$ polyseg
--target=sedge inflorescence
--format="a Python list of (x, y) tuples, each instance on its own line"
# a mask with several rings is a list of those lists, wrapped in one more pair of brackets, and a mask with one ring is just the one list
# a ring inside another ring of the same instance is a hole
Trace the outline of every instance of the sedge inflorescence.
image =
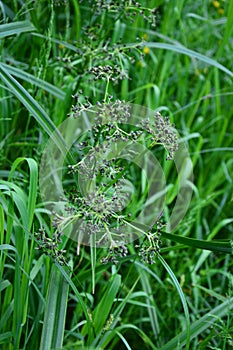
[[(104, 263), (110, 262), (115, 263), (121, 258), (128, 254), (127, 237), (131, 235), (132, 222), (140, 211), (140, 191), (131, 184), (141, 182), (141, 175), (131, 161), (138, 158), (137, 153), (127, 158), (127, 152), (133, 154), (134, 150), (127, 146), (139, 144), (152, 152), (155, 146), (160, 145), (167, 150), (166, 160), (172, 160), (178, 148), (178, 144), (176, 132), (168, 117), (163, 117), (159, 112), (155, 112), (152, 118), (143, 117), (138, 120), (136, 124), (131, 125), (130, 120), (133, 112), (130, 104), (123, 100), (119, 100), (109, 93), (111, 87), (124, 80), (131, 80), (130, 66), (150, 52), (150, 48), (144, 45), (147, 36), (143, 35), (143, 40), (137, 38), (135, 44), (124, 44), (121, 39), (113, 41), (111, 37), (106, 35), (105, 25), (114, 20), (118, 23), (126, 19), (132, 22), (140, 18), (147, 23), (148, 27), (155, 27), (156, 15), (156, 9), (145, 8), (141, 3), (133, 0), (127, 1), (104, 1), (100, 0), (90, 1), (80, 1), (80, 6), (85, 13), (87, 7), (92, 20), (83, 24), (79, 41), (75, 42), (76, 52), (73, 56), (67, 56), (64, 47), (60, 47), (61, 57), (57, 57), (60, 64), (64, 63), (66, 68), (80, 80), (78, 91), (73, 94), (74, 103), (68, 116), (82, 121), (85, 116), (92, 114), (94, 118), (90, 128), (75, 145), (75, 162), (67, 166), (67, 176), (71, 185), (66, 188), (64, 201), (65, 205), (63, 213), (54, 213), (52, 223), (55, 230), (55, 235), (60, 235), (70, 224), (77, 235), (74, 239), (78, 241), (78, 254), (81, 244), (89, 244), (95, 235), (95, 245), (108, 247), (108, 255), (100, 260)], [(161, 229), (158, 222), (155, 232), (145, 232), (145, 238), (137, 251), (139, 256), (144, 262), (152, 263), (159, 251)], [(41, 248), (56, 248), (48, 250), (50, 255), (63, 262), (61, 257), (62, 251), (58, 251), (55, 241), (46, 240), (45, 236), (40, 236)], [(104, 91), (104, 96), (103, 100), (95, 102), (88, 85), (93, 85), (93, 90)], [(81, 187), (78, 189), (76, 176), (81, 180)], [(87, 89), (88, 95), (83, 94)]]
[(46, 233), (46, 231), (44, 227), (37, 230), (39, 231), (34, 233), (34, 234), (37, 241), (38, 247), (37, 249), (42, 250), (45, 255), (49, 256), (54, 259), (54, 261), (60, 264), (61, 265), (67, 264), (66, 259), (64, 255), (66, 251), (58, 247), (61, 246), (63, 233), (59, 229), (55, 231), (51, 237)]
[[(132, 218), (133, 209), (130, 205), (133, 196), (140, 195), (130, 190), (129, 183), (132, 178), (131, 165), (128, 160), (119, 157), (120, 152), (130, 145), (139, 143), (147, 146), (148, 149), (153, 149), (156, 144), (163, 145), (167, 151), (167, 159), (172, 159), (178, 147), (177, 138), (174, 128), (167, 117), (162, 117), (159, 112), (155, 113), (153, 118), (140, 120), (135, 126), (130, 125), (131, 105), (121, 100), (112, 101), (112, 96), (108, 96), (107, 101), (93, 105), (88, 96), (82, 96), (82, 90), (74, 96), (75, 103), (72, 108), (70, 116), (81, 119), (89, 112), (95, 115), (94, 124), (76, 145), (78, 162), (68, 165), (68, 175), (78, 176), (82, 179), (83, 189), (71, 188), (66, 192), (66, 215), (55, 215), (53, 224), (59, 231), (63, 225), (76, 220), (75, 228), (78, 233), (78, 253), (81, 244), (90, 244), (91, 238), (95, 234), (95, 246), (107, 246), (109, 251), (107, 256), (101, 259), (102, 263), (112, 262), (117, 263), (118, 259), (128, 254), (127, 241), (127, 236)], [(156, 230), (157, 234), (146, 233), (146, 239), (138, 251), (139, 258), (150, 264), (159, 252), (159, 237), (161, 228), (158, 223)]]
[[(152, 27), (156, 27), (156, 17), (157, 9), (155, 8), (151, 9), (143, 6), (140, 2), (133, 0), (128, 0), (124, 1), (122, 0), (118, 1), (110, 0), (88, 0), (88, 2), (91, 7), (93, 12), (97, 15), (101, 15), (105, 11), (106, 11), (119, 18), (119, 16), (128, 19), (131, 23), (135, 23), (135, 17), (140, 16), (143, 20), (148, 22)], [(81, 4), (85, 1), (81, 0), (80, 2)]]
[[(167, 160), (172, 159), (178, 147), (177, 136), (175, 130), (168, 117), (163, 117), (159, 112), (155, 112), (152, 118), (146, 118), (139, 120), (137, 124), (129, 125), (132, 111), (130, 104), (120, 100), (112, 101), (112, 96), (108, 96), (105, 102), (92, 104), (88, 96), (83, 96), (79, 90), (79, 94), (74, 96), (75, 103), (69, 116), (81, 120), (90, 113), (94, 116), (94, 123), (75, 145), (76, 162), (67, 166), (67, 177), (78, 176), (81, 180), (81, 188), (76, 187), (72, 181), (73, 185), (66, 189), (64, 201), (64, 213), (60, 214), (54, 212), (53, 225), (55, 232), (51, 239), (45, 236), (44, 231), (38, 234), (41, 249), (60, 263), (64, 263), (63, 255), (64, 251), (58, 249), (61, 233), (71, 223), (77, 235), (73, 238), (78, 241), (78, 254), (81, 244), (91, 244), (93, 236), (96, 247), (108, 247), (108, 255), (101, 259), (102, 263), (116, 263), (128, 254), (127, 242), (134, 218), (141, 209), (140, 205), (135, 209), (135, 203), (139, 202), (140, 192), (130, 184), (137, 180), (137, 171), (132, 169), (131, 158), (121, 157), (121, 152), (128, 155), (127, 146), (138, 144), (145, 146), (144, 150), (153, 150), (156, 145), (163, 145), (167, 152)], [(143, 233), (145, 238), (140, 245), (135, 246), (139, 257), (145, 262), (149, 264), (153, 263), (160, 250), (160, 238), (162, 227), (158, 222), (156, 228)]]
[[(93, 80), (99, 83), (103, 80), (107, 78), (116, 84), (120, 80), (126, 79), (131, 80), (130, 72), (129, 71), (136, 61), (140, 63), (149, 52), (149, 47), (144, 48), (145, 44), (144, 40), (139, 36), (136, 37), (136, 42), (131, 44), (124, 43), (123, 38), (119, 37), (113, 40), (113, 32), (114, 28), (109, 25), (113, 23), (122, 25), (135, 23), (138, 19), (147, 24), (148, 30), (156, 26), (156, 19), (157, 9), (145, 7), (142, 3), (133, 0), (123, 1), (114, 1), (110, 0), (104, 1), (100, 0), (90, 1), (85, 1), (80, 1), (80, 9), (83, 15), (83, 21), (81, 31), (77, 40), (72, 43), (75, 49), (71, 55), (63, 45), (59, 44), (60, 52), (57, 58), (60, 68), (62, 63), (68, 72), (77, 76), (84, 82)], [(61, 2), (57, 0), (57, 4)]]
[(157, 255), (160, 251), (160, 246), (162, 242), (160, 238), (162, 233), (162, 229), (166, 226), (159, 221), (155, 224), (155, 228), (154, 232), (147, 232), (143, 241), (141, 245), (137, 245), (135, 246), (138, 250), (138, 255), (142, 260), (144, 262), (148, 264), (153, 264), (155, 260)]

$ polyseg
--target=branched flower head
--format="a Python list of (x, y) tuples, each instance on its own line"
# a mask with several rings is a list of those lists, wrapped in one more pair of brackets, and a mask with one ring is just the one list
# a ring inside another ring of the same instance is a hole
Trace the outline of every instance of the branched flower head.
[[(92, 75), (93, 76), (95, 81), (98, 80), (108, 80), (116, 83), (119, 80), (126, 79), (130, 79), (128, 75), (125, 70), (120, 69), (117, 65), (113, 66), (109, 65), (101, 66), (103, 65), (94, 66), (88, 70), (87, 71), (86, 73), (89, 74), (88, 73)], [(91, 81), (92, 81), (92, 79), (88, 80)]]
[[(76, 118), (82, 118), (82, 111), (94, 113), (94, 121), (95, 123), (82, 140), (75, 145), (82, 153), (80, 160), (75, 164), (68, 165), (69, 173), (78, 174), (87, 189), (85, 194), (75, 189), (68, 195), (67, 212), (72, 220), (75, 215), (79, 221), (78, 230), (82, 236), (90, 237), (93, 232), (98, 234), (97, 246), (107, 242), (112, 249), (106, 259), (108, 261), (117, 262), (116, 253), (119, 250), (114, 245), (116, 241), (120, 242), (124, 233), (124, 228), (128, 221), (128, 213), (121, 214), (129, 201), (130, 194), (124, 192), (121, 181), (127, 179), (128, 175), (128, 168), (122, 159), (117, 158), (122, 149), (126, 149), (126, 145), (141, 143), (151, 149), (156, 145), (162, 144), (167, 149), (167, 159), (172, 159), (178, 147), (177, 138), (174, 127), (170, 122), (169, 118), (161, 116), (159, 112), (155, 113), (154, 117), (142, 119), (139, 123), (134, 126), (130, 125), (131, 111), (130, 104), (120, 100), (112, 101), (112, 96), (108, 96), (108, 99), (102, 103), (97, 102), (96, 105), (92, 105), (88, 96), (83, 97), (82, 92), (80, 90), (79, 94), (75, 96), (76, 105), (72, 107), (72, 115)], [(151, 262), (159, 250), (159, 241), (156, 241), (156, 235), (149, 233), (147, 235), (152, 243), (150, 246), (143, 245), (138, 254), (146, 261)], [(67, 218), (62, 217), (59, 224), (67, 222)], [(122, 227), (118, 235), (117, 231), (118, 227)], [(116, 147), (116, 157), (114, 152)]]
[[(152, 149), (157, 144), (165, 146), (168, 153), (167, 159), (172, 159), (178, 147), (177, 137), (173, 127), (167, 117), (162, 117), (158, 111), (153, 117), (142, 119), (137, 123), (131, 125), (132, 106), (124, 101), (112, 101), (111, 95), (102, 103), (98, 102), (93, 106), (88, 96), (83, 96), (82, 91), (73, 96), (76, 103), (72, 108), (72, 117), (81, 118), (90, 114), (94, 124), (91, 129), (82, 134), (81, 140), (76, 143), (77, 157), (76, 163), (68, 165), (68, 172), (78, 176), (81, 181), (81, 189), (75, 186), (67, 191), (65, 214), (61, 215), (55, 215), (54, 226), (58, 232), (71, 224), (75, 239), (81, 244), (91, 244), (94, 236), (96, 246), (104, 246), (109, 248), (109, 254), (101, 261), (117, 263), (119, 257), (125, 256), (128, 252), (125, 242), (132, 237), (134, 228), (130, 222), (129, 216), (130, 211), (135, 211), (135, 204), (138, 200), (131, 201), (129, 187), (124, 187), (125, 181), (132, 182), (127, 179), (132, 175), (129, 169), (130, 162), (141, 155), (142, 150)], [(146, 239), (138, 250), (138, 254), (142, 260), (148, 263), (153, 263), (159, 251), (159, 239), (160, 231), (158, 224), (157, 233), (145, 233)], [(142, 147), (139, 153), (127, 147), (127, 145), (141, 145)], [(141, 195), (133, 190), (133, 196)], [(137, 208), (140, 214), (141, 207)], [(131, 151), (133, 156), (129, 156)]]
[(141, 260), (146, 263), (148, 264), (152, 264), (156, 262), (156, 260), (157, 256), (160, 251), (160, 244), (162, 243), (160, 239), (161, 234), (161, 230), (165, 226), (159, 222), (157, 222), (155, 232), (149, 232), (145, 234), (145, 237), (141, 245), (137, 245), (136, 248), (138, 248), (138, 252), (137, 253)]
[(48, 236), (44, 228), (40, 228), (37, 233), (36, 231), (35, 234), (35, 238), (37, 239), (38, 247), (37, 249), (42, 250), (44, 254), (49, 256), (52, 258), (61, 265), (62, 265), (66, 264), (66, 260), (64, 256), (65, 250), (60, 249), (59, 246), (62, 242), (62, 233), (60, 230), (56, 230), (51, 237)]
[(178, 150), (178, 142), (177, 135), (174, 128), (175, 127), (174, 125), (170, 123), (170, 121), (168, 117), (164, 117), (158, 112), (156, 113), (155, 113), (153, 121), (149, 120), (151, 119), (146, 119), (140, 122), (141, 126), (151, 135), (153, 143), (149, 146), (153, 148), (153, 145), (160, 144), (164, 145), (164, 146), (167, 150), (168, 154), (167, 155), (167, 160), (172, 160), (176, 151)]
[(101, 258), (100, 262), (104, 264), (106, 264), (110, 262), (116, 264), (120, 261), (117, 259), (124, 257), (128, 255), (128, 249), (124, 242), (123, 241), (121, 242), (116, 241), (110, 248), (107, 256)]
[[(91, 4), (93, 13), (95, 13), (97, 16), (105, 12), (109, 13), (116, 16), (116, 18), (125, 18), (131, 22), (131, 23), (135, 23), (135, 18), (137, 15), (142, 17), (144, 21), (148, 22), (154, 28), (156, 24), (156, 14), (157, 10), (155, 8), (151, 9), (149, 8), (145, 8), (140, 2), (133, 0), (128, 0), (124, 1), (122, 0), (118, 1), (112, 0), (88, 0), (89, 4)], [(82, 3), (84, 0), (79, 1)]]
[[(134, 64), (135, 61), (143, 57), (143, 42), (137, 37), (138, 42), (134, 45), (129, 45), (122, 43), (121, 37), (118, 42), (112, 42), (111, 32), (105, 31), (105, 26), (109, 26), (109, 21), (134, 22), (137, 18), (141, 18), (150, 26), (154, 27), (156, 23), (156, 9), (144, 7), (141, 3), (133, 0), (122, 1), (102, 0), (86, 0), (87, 6), (81, 6), (83, 12), (88, 11), (88, 22), (83, 24), (81, 36), (78, 41), (72, 43), (76, 48), (72, 54), (67, 55), (67, 48), (63, 49), (60, 56), (58, 57), (59, 63), (63, 62), (65, 68), (82, 78), (91, 75), (92, 81), (99, 81), (105, 79), (115, 83), (123, 79), (131, 79), (129, 72), (130, 64)], [(55, 5), (67, 4), (68, 0), (56, 0)], [(93, 20), (89, 20), (90, 15)], [(82, 58), (80, 65), (80, 57)], [(80, 3), (85, 2), (80, 0)]]

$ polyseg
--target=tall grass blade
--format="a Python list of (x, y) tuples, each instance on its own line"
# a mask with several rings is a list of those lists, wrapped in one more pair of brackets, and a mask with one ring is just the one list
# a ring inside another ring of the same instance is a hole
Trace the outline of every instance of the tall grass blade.
[(10, 74), (21, 79), (30, 83), (48, 92), (54, 96), (61, 100), (65, 100), (65, 94), (62, 90), (51, 84), (28, 73), (24, 71), (21, 69), (2, 63), (2, 65), (8, 72)]
[(25, 160), (28, 164), (30, 170), (29, 189), (28, 202), (27, 206), (28, 216), (28, 225), (27, 230), (30, 231), (32, 225), (36, 203), (37, 192), (38, 178), (38, 166), (35, 160), (31, 158), (27, 158), (21, 157), (23, 158), (17, 158), (13, 164), (9, 175), (9, 181), (11, 180), (12, 176), (19, 164)]
[(207, 64), (217, 68), (221, 70), (231, 77), (233, 77), (233, 72), (231, 71), (221, 64), (209, 57), (201, 54), (197, 52), (186, 48), (186, 47), (164, 43), (156, 42), (149, 42), (145, 44), (150, 48), (154, 48), (167, 50), (175, 52), (186, 55), (192, 58), (195, 58)]
[(67, 156), (70, 160), (72, 162), (71, 156), (70, 155), (65, 142), (62, 136), (52, 121), (46, 113), (42, 108), (24, 88), (11, 76), (0, 62), (0, 77), (4, 82), (8, 86), (12, 92), (24, 105), (33, 116), (45, 132), (52, 138), (55, 143), (59, 148), (63, 154)]
[(11, 343), (12, 337), (12, 332), (8, 332), (0, 334), (0, 344), (7, 344)]
[[(112, 331), (108, 332), (103, 336), (98, 345), (103, 347), (106, 348), (106, 347), (111, 340), (114, 333), (114, 329), (118, 322), (119, 318), (125, 307), (127, 303), (130, 299), (133, 292), (140, 278), (141, 277), (138, 277), (131, 288), (128, 292), (125, 298), (119, 304), (116, 309), (113, 313), (114, 319), (112, 323), (110, 328), (111, 330)], [(92, 344), (94, 346), (96, 346), (99, 339), (98, 335)], [(153, 347), (152, 345), (152, 349), (154, 349)]]
[(163, 237), (175, 242), (183, 244), (187, 246), (218, 252), (232, 254), (233, 250), (233, 248), (230, 241), (226, 242), (216, 241), (208, 241), (190, 238), (185, 237), (165, 232), (164, 231), (163, 236)]
[(46, 300), (44, 320), (43, 324), (41, 340), (40, 345), (40, 350), (51, 350), (52, 348), (52, 341), (54, 334), (56, 323), (56, 311), (59, 306), (57, 303), (60, 286), (60, 273), (57, 269), (55, 265), (53, 265), (52, 268), (50, 281)]
[(58, 349), (62, 348), (65, 329), (66, 312), (68, 303), (68, 296), (69, 286), (67, 282), (60, 272), (59, 291), (57, 301), (56, 317), (52, 345), (54, 349)]
[(147, 296), (146, 301), (147, 309), (151, 325), (151, 327), (153, 331), (154, 337), (157, 338), (160, 330), (159, 329), (159, 325), (156, 311), (155, 307), (155, 303), (152, 290), (152, 283), (150, 283), (150, 281), (147, 274), (146, 274), (145, 270), (140, 269), (139, 273), (141, 281), (142, 286), (144, 291)]
[(185, 345), (186, 343), (186, 349), (188, 350), (190, 345), (190, 317), (188, 307), (185, 296), (175, 275), (169, 266), (166, 262), (162, 257), (163, 256), (158, 255), (158, 258), (161, 263), (168, 273), (172, 280), (178, 292), (183, 306), (186, 322), (186, 328), (187, 330), (185, 334), (186, 334)]
[(109, 281), (109, 285), (107, 289), (99, 303), (96, 309), (94, 310), (93, 315), (94, 326), (96, 334), (97, 334), (102, 331), (101, 330), (106, 322), (113, 304), (113, 302), (119, 290), (121, 283), (121, 276), (117, 274), (118, 275), (113, 275), (111, 280)]
[(0, 244), (3, 244), (4, 242), (4, 213), (2, 205), (0, 203)]
[(95, 276), (96, 260), (96, 235), (94, 232), (91, 236), (91, 246), (90, 244), (91, 260), (92, 276), (92, 292), (94, 295), (95, 291)]
[(30, 21), (19, 21), (18, 22), (14, 22), (0, 25), (0, 39), (1, 39), (8, 36), (19, 34), (26, 32), (31, 32), (35, 30), (35, 28)]
[[(210, 312), (203, 316), (198, 320), (192, 323), (190, 330), (191, 336), (190, 338), (191, 340), (201, 334), (210, 327), (217, 321), (217, 319), (227, 315), (229, 313), (230, 313), (233, 308), (233, 297), (232, 297), (219, 305), (210, 311)], [(178, 343), (180, 347), (185, 345), (187, 336), (187, 331), (183, 331), (161, 348), (160, 350), (171, 350), (176, 349)]]
[(76, 287), (69, 274), (66, 270), (65, 268), (58, 264), (56, 264), (57, 267), (60, 271), (71, 288), (74, 292), (78, 300), (85, 315), (87, 320), (88, 332), (89, 334), (91, 331), (91, 322), (90, 317), (87, 310), (87, 306), (84, 302), (82, 297)]

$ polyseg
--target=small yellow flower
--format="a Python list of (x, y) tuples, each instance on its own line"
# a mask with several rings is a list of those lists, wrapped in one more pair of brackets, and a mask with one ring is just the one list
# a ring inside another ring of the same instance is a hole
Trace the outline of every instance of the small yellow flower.
[(148, 40), (148, 36), (145, 32), (142, 37), (143, 40)]
[(58, 49), (63, 49), (64, 47), (64, 45), (60, 43), (58, 47), (60, 48)]
[(142, 61), (138, 61), (137, 64), (138, 67), (143, 68), (145, 67), (145, 63)]
[(220, 6), (220, 2), (218, 1), (213, 1), (213, 5), (215, 8), (219, 8)]
[(148, 54), (150, 51), (150, 50), (147, 46), (143, 48), (143, 52), (144, 54)]
[(224, 9), (223, 8), (219, 8), (218, 13), (221, 15), (225, 14), (224, 13)]

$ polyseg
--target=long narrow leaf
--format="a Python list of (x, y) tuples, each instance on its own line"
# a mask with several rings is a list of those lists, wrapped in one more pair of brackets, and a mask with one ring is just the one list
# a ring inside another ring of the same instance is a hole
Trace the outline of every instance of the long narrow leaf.
[(52, 342), (54, 330), (55, 322), (56, 308), (58, 307), (57, 302), (57, 301), (59, 290), (60, 284), (59, 286), (60, 273), (57, 269), (55, 265), (53, 265), (52, 269), (51, 276), (48, 293), (46, 301), (45, 312), (43, 326), (40, 346), (40, 350), (50, 350), (52, 347)]
[(11, 340), (12, 340), (12, 336), (13, 336), (12, 332), (5, 332), (7, 333), (0, 334), (0, 344), (5, 344), (3, 343), (10, 344)]
[(94, 295), (95, 289), (95, 276), (96, 260), (96, 236), (94, 232), (91, 236), (91, 244), (90, 248), (91, 256), (91, 260), (92, 276), (92, 292)]
[(3, 244), (4, 240), (4, 212), (1, 204), (0, 207), (0, 244)]
[(66, 313), (68, 302), (68, 296), (69, 286), (67, 282), (63, 276), (61, 274), (60, 282), (59, 286), (60, 286), (57, 303), (56, 318), (56, 322), (53, 337), (53, 342), (52, 344), (54, 349), (58, 349), (62, 348), (65, 328)]
[(25, 160), (28, 164), (30, 171), (29, 189), (28, 204), (27, 206), (28, 210), (28, 217), (29, 225), (27, 228), (28, 231), (30, 231), (34, 215), (34, 213), (36, 202), (37, 192), (38, 172), (38, 166), (36, 162), (36, 161), (31, 158), (27, 158), (21, 157), (23, 158), (17, 158), (13, 164), (9, 175), (9, 182), (12, 176), (12, 175), (19, 164)]
[(8, 72), (14, 76), (24, 80), (43, 89), (58, 98), (62, 100), (66, 99), (65, 98), (65, 94), (62, 90), (51, 84), (32, 75), (22, 70), (12, 66), (2, 63), (2, 65)]
[(225, 253), (232, 254), (232, 247), (231, 242), (212, 241), (208, 241), (195, 239), (184, 237), (177, 235), (165, 232), (164, 231), (163, 236), (163, 237), (175, 242), (183, 244), (191, 247), (209, 250), (212, 251), (220, 252)]
[(119, 275), (113, 275), (112, 279), (113, 280), (109, 281), (109, 285), (106, 291), (94, 312), (93, 313), (93, 317), (94, 325), (96, 333), (97, 334), (100, 332), (104, 325), (106, 321), (112, 306), (117, 293), (119, 290), (121, 282), (121, 276)]
[(157, 338), (160, 331), (159, 326), (158, 319), (156, 311), (154, 298), (152, 288), (152, 282), (151, 284), (147, 274), (144, 269), (139, 269), (139, 266), (138, 268), (141, 281), (142, 287), (144, 291), (147, 296), (146, 300), (147, 308), (148, 313), (151, 325), (155, 338)]
[(201, 54), (197, 52), (186, 48), (186, 47), (179, 45), (174, 45), (165, 43), (155, 42), (147, 42), (146, 45), (151, 48), (163, 49), (183, 54), (188, 56), (192, 58), (195, 58), (206, 63), (207, 64), (215, 67), (221, 70), (230, 76), (233, 77), (233, 72), (228, 69), (224, 66), (213, 59)]
[[(228, 314), (233, 308), (233, 297), (232, 297), (219, 305), (208, 313), (196, 321), (192, 324), (190, 329), (191, 333), (191, 340), (198, 336), (200, 334), (201, 334), (217, 321), (217, 319), (222, 317)], [(180, 346), (180, 347), (185, 345), (186, 340), (187, 336), (187, 332), (183, 331), (161, 348), (160, 350), (172, 350), (177, 348), (177, 344), (181, 345)]]
[(71, 156), (64, 140), (62, 136), (52, 121), (47, 114), (37, 102), (33, 98), (23, 87), (19, 82), (15, 80), (3, 66), (0, 62), (0, 77), (4, 82), (8, 86), (12, 92), (24, 105), (37, 121), (46, 133), (52, 138), (55, 143), (59, 148), (61, 152), (69, 158), (70, 162), (72, 162)]
[(68, 283), (71, 288), (74, 292), (78, 300), (83, 311), (85, 315), (87, 320), (88, 332), (92, 331), (91, 330), (90, 325), (91, 324), (90, 317), (87, 310), (87, 306), (84, 302), (82, 297), (77, 289), (75, 285), (71, 279), (70, 275), (69, 275), (64, 267), (58, 264), (56, 264), (57, 267), (60, 271)]
[(4, 24), (3, 23), (0, 27), (0, 39), (12, 35), (20, 34), (26, 32), (31, 32), (35, 30), (35, 28), (32, 24), (31, 22), (27, 21), (17, 21), (19, 22), (15, 22)]
[[(145, 349), (158, 350), (153, 341), (145, 332), (138, 327), (133, 324), (125, 324), (123, 325), (118, 327), (112, 330), (112, 329), (108, 332), (106, 333), (106, 337), (107, 341), (104, 344), (104, 346), (110, 342), (115, 336), (115, 334), (119, 334), (120, 332), (125, 331), (126, 334), (128, 330), (133, 330), (140, 336), (144, 343), (145, 345), (146, 343)], [(110, 350), (110, 348), (106, 347), (104, 347), (104, 349), (108, 349)], [(101, 343), (101, 350), (103, 345)]]
[[(114, 319), (110, 327), (110, 329), (111, 331), (106, 333), (101, 339), (99, 342), (100, 333), (99, 336), (97, 336), (92, 344), (92, 346), (97, 346), (97, 344), (102, 347), (107, 349), (106, 345), (107, 346), (112, 337), (113, 332), (119, 320), (119, 318), (125, 307), (127, 303), (130, 299), (133, 292), (140, 278), (140, 275), (136, 280), (126, 296), (113, 312), (113, 317)], [(157, 349), (156, 348), (152, 346), (151, 348), (153, 349)]]
[(158, 257), (163, 266), (166, 270), (171, 278), (179, 294), (184, 310), (186, 322), (186, 338), (185, 340), (186, 344), (186, 348), (187, 350), (189, 349), (190, 341), (190, 319), (188, 307), (185, 296), (175, 275), (169, 266), (166, 262), (162, 257), (163, 256), (158, 255)]

